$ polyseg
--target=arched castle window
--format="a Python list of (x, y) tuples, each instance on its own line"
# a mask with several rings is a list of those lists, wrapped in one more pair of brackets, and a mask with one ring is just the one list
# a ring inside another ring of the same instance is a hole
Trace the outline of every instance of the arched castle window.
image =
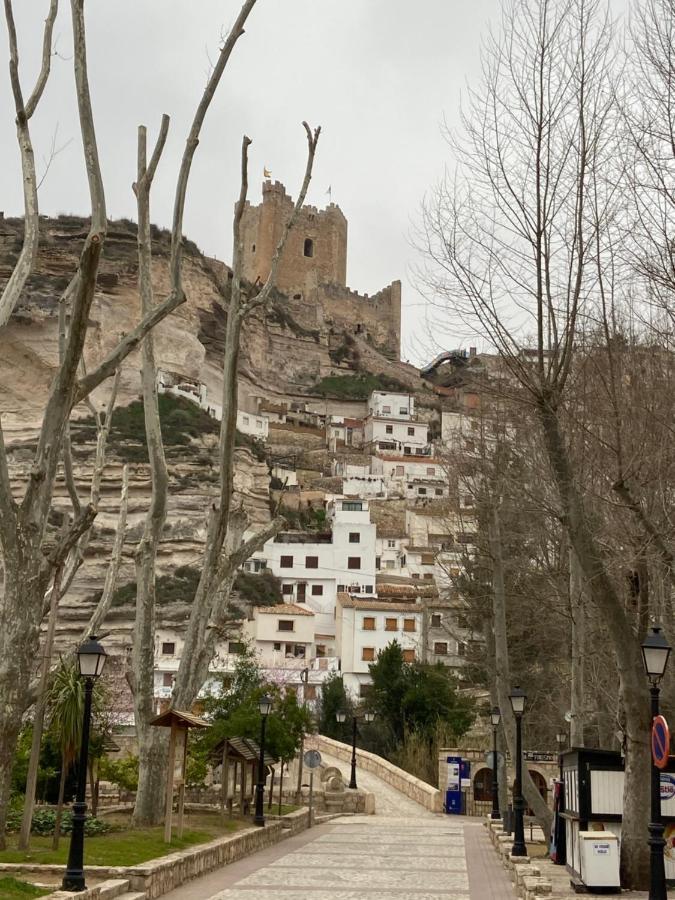
[(310, 238), (306, 238), (304, 242), (304, 256), (311, 258), (314, 256), (314, 241)]
[(256, 245), (254, 242), (251, 247), (251, 252), (254, 253), (256, 252)]

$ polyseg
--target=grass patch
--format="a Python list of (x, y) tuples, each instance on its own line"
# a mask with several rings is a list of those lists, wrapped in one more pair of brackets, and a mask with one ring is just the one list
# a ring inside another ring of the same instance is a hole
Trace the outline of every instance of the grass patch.
[[(118, 827), (105, 835), (86, 838), (84, 860), (86, 865), (115, 866), (131, 866), (224, 836), (249, 825), (250, 821), (235, 819), (221, 821), (219, 815), (186, 815), (186, 829), (181, 840), (174, 836), (170, 844), (163, 843), (163, 826), (152, 828), (130, 830), (128, 816), (109, 817), (109, 821)], [(33, 836), (31, 840), (31, 849), (27, 851), (18, 851), (14, 840), (8, 841), (9, 847), (0, 853), (0, 863), (66, 864), (70, 839), (62, 838), (58, 852), (51, 849), (52, 838)], [(16, 894), (16, 897), (40, 896), (40, 894)], [(5, 900), (6, 895), (0, 890), (0, 897)]]
[(369, 374), (357, 374), (353, 375), (338, 375), (326, 376), (317, 383), (312, 390), (313, 394), (332, 399), (343, 399), (366, 400), (373, 391), (383, 390), (409, 393), (409, 389), (401, 382), (394, 378), (381, 374), (377, 375)]
[(12, 877), (0, 877), (0, 897), (4, 900), (25, 900), (25, 898), (31, 898), (45, 896), (53, 891), (51, 888), (39, 888), (26, 882), (18, 880)]
[[(197, 438), (205, 434), (218, 434), (221, 425), (197, 405), (184, 398), (166, 394), (159, 394), (158, 402), (163, 442), (168, 456), (181, 452)], [(129, 462), (148, 462), (143, 400), (139, 399), (123, 407), (118, 407), (113, 411), (108, 445), (110, 449)], [(94, 420), (90, 417), (73, 423), (72, 430), (75, 436), (95, 441), (96, 435)]]

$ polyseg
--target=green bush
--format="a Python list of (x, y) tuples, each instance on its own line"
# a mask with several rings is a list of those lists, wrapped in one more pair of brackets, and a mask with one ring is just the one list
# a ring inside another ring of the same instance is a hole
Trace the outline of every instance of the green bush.
[(352, 375), (334, 375), (325, 377), (316, 384), (312, 392), (322, 397), (338, 399), (349, 399), (364, 400), (368, 398), (373, 391), (384, 390), (408, 392), (408, 388), (403, 383), (396, 379), (382, 374), (376, 375), (363, 373)]
[[(56, 811), (51, 808), (37, 808), (32, 816), (31, 833), (40, 836), (48, 836), (54, 834), (56, 819)], [(111, 828), (110, 824), (94, 817), (88, 817), (85, 821), (85, 834), (90, 837), (108, 832)], [(23, 808), (13, 808), (8, 812), (6, 832), (10, 834), (17, 833), (20, 831)], [(72, 812), (66, 808), (62, 815), (60, 831), (61, 835), (69, 835), (72, 831)]]

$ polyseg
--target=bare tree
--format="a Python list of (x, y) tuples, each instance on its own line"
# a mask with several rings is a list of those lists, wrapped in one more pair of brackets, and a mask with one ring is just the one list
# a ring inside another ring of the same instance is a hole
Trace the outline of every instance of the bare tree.
[(525, 389), (536, 412), (550, 470), (558, 493), (564, 525), (587, 586), (588, 598), (605, 618), (618, 664), (619, 686), (627, 732), (621, 866), (627, 887), (644, 885), (649, 864), (645, 836), (649, 803), (644, 772), (648, 770), (647, 692), (641, 672), (639, 640), (606, 563), (569, 450), (564, 415), (580, 320), (597, 289), (597, 254), (605, 249), (597, 240), (611, 214), (611, 198), (601, 210), (593, 202), (593, 188), (604, 176), (616, 146), (611, 82), (614, 58), (613, 37), (607, 11), (600, 3), (571, 0), (510, 0), (504, 6), (500, 33), (489, 37), (483, 51), (483, 87), (471, 92), (463, 118), (464, 136), (453, 143), (457, 158), (457, 176), (440, 187), (434, 204), (426, 209), (426, 249), (430, 258), (430, 283), (460, 318), (483, 334), (499, 351), (515, 380)]
[[(241, 161), (241, 188), (234, 215), (233, 265), (229, 288), (223, 364), (222, 417), (218, 449), (219, 471), (218, 496), (209, 513), (204, 555), (200, 566), (201, 576), (192, 605), (172, 701), (175, 708), (190, 709), (207, 677), (209, 666), (216, 652), (216, 640), (230, 616), (229, 599), (238, 567), (280, 529), (283, 519), (276, 519), (267, 527), (245, 541), (247, 520), (243, 510), (232, 507), (237, 405), (237, 376), (242, 324), (255, 308), (264, 307), (272, 293), (284, 245), (307, 195), (320, 128), (313, 131), (304, 123), (308, 144), (308, 156), (304, 179), (293, 211), (275, 253), (267, 280), (262, 287), (250, 287), (242, 281), (243, 248), (240, 228), (248, 187), (248, 136), (243, 139)], [(154, 713), (155, 563), (166, 515), (168, 482), (157, 399), (157, 375), (151, 345), (146, 338), (143, 361), (143, 383), (147, 441), (152, 475), (152, 495), (142, 540), (137, 553), (137, 590), (135, 638), (130, 679), (134, 695), (136, 727), (139, 739), (139, 783), (134, 814), (136, 824), (157, 823), (163, 814), (165, 741), (160, 730), (149, 726)], [(144, 190), (146, 186), (144, 135), (140, 138), (137, 192), (139, 200), (139, 248), (142, 298), (151, 306), (149, 218)]]
[[(76, 562), (78, 542), (89, 532), (97, 510), (91, 503), (83, 507), (70, 489), (75, 513), (69, 525), (55, 540), (47, 530), (59, 460), (63, 455), (68, 485), (69, 455), (64, 443), (72, 410), (118, 370), (123, 360), (140, 345), (147, 334), (186, 299), (181, 282), (182, 221), (190, 169), (198, 141), (199, 129), (190, 133), (177, 179), (171, 251), (171, 291), (165, 299), (143, 315), (138, 325), (89, 372), (82, 371), (83, 350), (107, 225), (104, 187), (100, 169), (88, 77), (84, 0), (71, 0), (75, 87), (91, 210), (90, 229), (79, 256), (79, 263), (59, 303), (67, 314), (68, 328), (63, 337), (62, 357), (49, 393), (27, 489), (21, 501), (15, 498), (1, 423), (0, 428), (0, 546), (3, 564), (3, 586), (0, 602), (0, 846), (3, 842), (13, 753), (23, 713), (34, 700), (31, 678), (38, 645), (41, 622), (48, 609), (44, 599), (55, 571), (61, 571), (69, 558)], [(39, 238), (39, 222), (34, 158), (28, 125), (43, 92), (50, 70), (52, 29), (57, 10), (57, 0), (52, 1), (45, 27), (42, 68), (30, 100), (24, 105), (18, 63), (18, 48), (11, 0), (3, 0), (10, 41), (10, 80), (16, 108), (18, 137), (24, 178), (25, 228), (23, 248), (0, 299), (0, 326), (9, 318), (34, 267)], [(217, 68), (223, 69), (257, 0), (246, 0), (221, 53)], [(218, 83), (211, 80), (201, 99), (196, 120), (202, 121)]]

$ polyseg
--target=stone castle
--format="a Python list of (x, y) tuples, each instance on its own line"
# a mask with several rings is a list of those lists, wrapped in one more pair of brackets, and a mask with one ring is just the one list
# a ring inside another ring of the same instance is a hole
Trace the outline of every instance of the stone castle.
[[(348, 288), (346, 283), (348, 226), (346, 218), (337, 204), (331, 203), (323, 211), (311, 206), (303, 206), (295, 226), (289, 235), (279, 269), (277, 288), (288, 297), (289, 311), (303, 326), (338, 336), (345, 333), (362, 336), (391, 359), (400, 360), (401, 282), (397, 280), (374, 295), (361, 294)], [(263, 203), (254, 207), (247, 201), (242, 220), (244, 276), (252, 282), (266, 279), (274, 252), (295, 204), (280, 182), (264, 181), (262, 188)]]

